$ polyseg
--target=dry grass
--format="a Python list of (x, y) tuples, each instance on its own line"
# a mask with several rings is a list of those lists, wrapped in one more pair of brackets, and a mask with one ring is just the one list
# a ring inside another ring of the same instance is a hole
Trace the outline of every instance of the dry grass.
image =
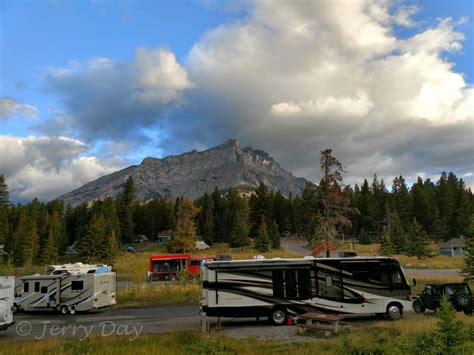
[(201, 297), (201, 283), (196, 281), (194, 282), (190, 282), (182, 285), (178, 284), (167, 284), (157, 283), (141, 284), (135, 287), (123, 289), (119, 289), (117, 293), (118, 307), (153, 307), (170, 304), (199, 304)]

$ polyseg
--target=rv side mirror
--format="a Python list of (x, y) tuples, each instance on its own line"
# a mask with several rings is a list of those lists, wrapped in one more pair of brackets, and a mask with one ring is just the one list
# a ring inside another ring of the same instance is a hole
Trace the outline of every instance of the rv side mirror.
[(416, 278), (413, 278), (413, 286), (416, 286), (417, 283)]

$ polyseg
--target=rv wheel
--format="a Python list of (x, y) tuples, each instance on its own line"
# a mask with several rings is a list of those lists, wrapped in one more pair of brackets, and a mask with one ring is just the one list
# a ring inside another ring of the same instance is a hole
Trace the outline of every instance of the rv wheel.
[(286, 324), (287, 318), (287, 313), (285, 309), (283, 308), (273, 308), (271, 311), (270, 316), (271, 317), (269, 317), (272, 324), (275, 325), (279, 326), (285, 324)]
[(399, 304), (395, 303), (392, 303), (387, 306), (386, 316), (388, 320), (397, 320), (401, 318), (403, 314), (403, 312), (402, 308)]
[(60, 309), (61, 314), (65, 315), (68, 314), (69, 310), (67, 306), (62, 306)]

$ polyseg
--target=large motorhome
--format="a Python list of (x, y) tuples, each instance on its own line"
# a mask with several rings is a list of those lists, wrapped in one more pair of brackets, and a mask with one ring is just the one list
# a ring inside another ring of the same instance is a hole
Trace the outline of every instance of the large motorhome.
[(15, 307), (20, 310), (28, 311), (45, 310), (55, 310), (60, 311), (63, 315), (69, 313), (73, 314), (77, 311), (88, 311), (107, 307), (116, 304), (116, 274), (112, 272), (105, 273), (73, 274), (49, 275), (36, 275), (21, 277), (17, 286), (17, 297), (15, 303)]
[(302, 259), (283, 259), (224, 261), (206, 262), (203, 274), (202, 311), (206, 316), (225, 317), (268, 317), (276, 325), (284, 324), (289, 313), (295, 315), (310, 311), (353, 314), (384, 314), (390, 319), (399, 319), (405, 310), (412, 310), (411, 288), (398, 261), (392, 258), (376, 257), (321, 258), (306, 257)]
[(0, 276), (0, 330), (6, 330), (9, 326), (13, 324), (13, 314), (12, 310), (14, 301), (14, 292), (15, 278), (12, 276)]

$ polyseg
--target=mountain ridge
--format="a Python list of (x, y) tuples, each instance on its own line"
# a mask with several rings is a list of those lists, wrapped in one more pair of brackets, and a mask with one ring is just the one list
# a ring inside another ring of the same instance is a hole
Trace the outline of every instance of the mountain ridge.
[(290, 193), (297, 195), (301, 194), (307, 181), (303, 178), (296, 177), (290, 172), (284, 169), (265, 151), (248, 147), (241, 148), (239, 141), (235, 139), (230, 139), (221, 144), (203, 151), (194, 150), (176, 155), (170, 155), (163, 158), (145, 157), (139, 165), (133, 165), (105, 176), (101, 177), (59, 197), (59, 199), (74, 206), (84, 202), (88, 202), (108, 196), (115, 197), (122, 188), (129, 176), (133, 178), (137, 189), (136, 194), (137, 198), (144, 200), (166, 196), (172, 198), (186, 196), (197, 198), (201, 196), (206, 192), (212, 192), (216, 187), (221, 191), (233, 187), (243, 192), (251, 192), (263, 181), (271, 190), (279, 190), (287, 197)]

